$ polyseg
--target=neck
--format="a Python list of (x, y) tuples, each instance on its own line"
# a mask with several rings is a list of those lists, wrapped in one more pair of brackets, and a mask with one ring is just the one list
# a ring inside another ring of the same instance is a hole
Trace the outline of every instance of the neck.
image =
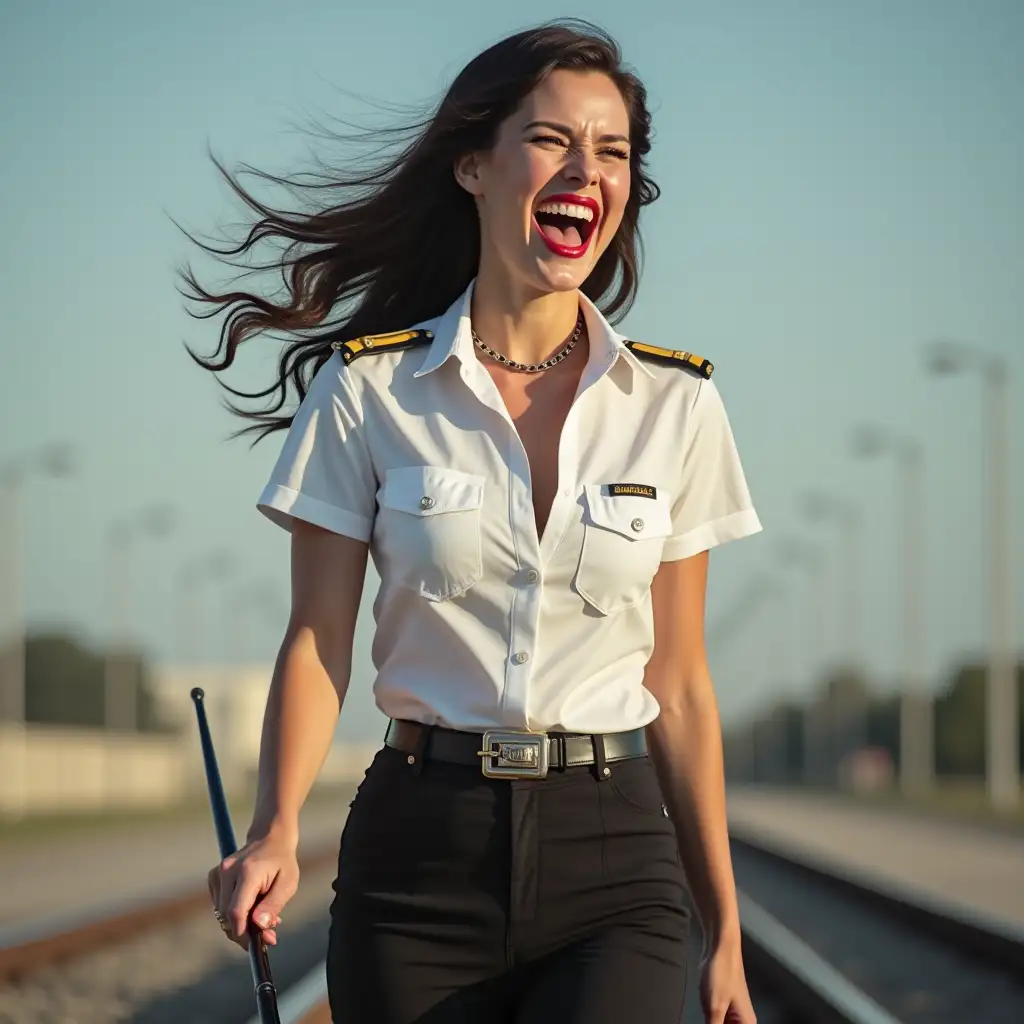
[(493, 275), (480, 274), (477, 278), (473, 293), (471, 315), (474, 328), (479, 336), (489, 347), (516, 362), (531, 364), (543, 362), (563, 346), (574, 329), (580, 305), (579, 296), (575, 290), (564, 292), (530, 293), (507, 279), (498, 282)]

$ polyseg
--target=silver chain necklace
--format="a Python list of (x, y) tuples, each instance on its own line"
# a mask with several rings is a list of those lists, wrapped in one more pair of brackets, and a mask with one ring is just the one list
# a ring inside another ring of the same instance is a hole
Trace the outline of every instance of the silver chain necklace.
[(476, 346), (488, 356), (503, 365), (515, 371), (527, 373), (535, 373), (549, 368), (566, 358), (575, 346), (580, 336), (584, 322), (581, 309), (578, 314), (574, 330), (565, 346), (558, 352), (543, 362), (532, 364), (519, 363), (497, 352), (484, 343), (476, 333), (475, 328), (471, 328), (472, 337)]

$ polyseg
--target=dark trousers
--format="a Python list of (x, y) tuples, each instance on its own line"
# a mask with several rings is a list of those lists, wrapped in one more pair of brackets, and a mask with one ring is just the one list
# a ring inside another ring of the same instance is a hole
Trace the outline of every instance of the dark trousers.
[(342, 834), (331, 912), (327, 973), (332, 1019), (340, 1024), (444, 1024), (485, 1021), (489, 1024), (678, 1024), (684, 1007), (690, 914), (673, 825), (664, 813), (658, 779), (648, 757), (615, 762), (609, 778), (600, 779), (592, 765), (553, 771), (543, 780), (491, 780), (472, 767), (427, 760), (417, 772), (402, 752), (386, 746), (378, 752), (356, 794)]

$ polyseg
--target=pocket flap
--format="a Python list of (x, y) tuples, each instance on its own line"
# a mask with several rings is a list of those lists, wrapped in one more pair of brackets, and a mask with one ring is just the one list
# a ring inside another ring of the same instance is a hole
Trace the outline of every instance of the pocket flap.
[(481, 507), (483, 496), (484, 476), (443, 467), (425, 466), (410, 466), (386, 470), (381, 503), (384, 507), (420, 516), (430, 516), (448, 512), (473, 510)]
[(661, 496), (652, 498), (628, 494), (613, 496), (607, 494), (602, 484), (591, 484), (584, 487), (588, 523), (615, 532), (631, 540), (638, 540), (667, 537), (672, 533), (671, 513), (667, 500)]

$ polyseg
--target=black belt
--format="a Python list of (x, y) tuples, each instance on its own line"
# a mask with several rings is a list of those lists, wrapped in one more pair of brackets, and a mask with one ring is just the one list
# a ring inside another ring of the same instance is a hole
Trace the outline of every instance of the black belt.
[(423, 725), (412, 721), (391, 719), (384, 741), (388, 746), (408, 753), (410, 765), (430, 759), (480, 767), (484, 776), (500, 778), (544, 778), (549, 769), (596, 764), (603, 775), (611, 774), (605, 763), (645, 756), (648, 752), (645, 728), (621, 732), (595, 735), (533, 732), (511, 729), (491, 729), (479, 734)]

